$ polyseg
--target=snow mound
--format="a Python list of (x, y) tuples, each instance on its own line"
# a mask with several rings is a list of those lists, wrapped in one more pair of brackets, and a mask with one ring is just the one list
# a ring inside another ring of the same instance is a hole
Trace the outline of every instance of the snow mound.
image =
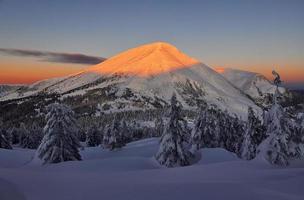
[[(271, 199), (290, 200), (298, 200), (303, 199), (303, 160), (302, 166), (284, 168), (272, 167), (264, 163), (257, 164), (253, 161), (243, 161), (236, 158), (234, 154), (221, 149), (202, 149), (201, 154), (201, 161), (193, 166), (173, 168), (161, 168), (152, 160), (158, 148), (158, 138), (152, 138), (130, 143), (119, 151), (110, 151), (97, 147), (87, 148), (81, 152), (84, 161), (74, 161), (48, 165), (21, 165), (17, 168), (2, 168), (4, 160), (0, 159), (0, 199), (17, 200), (21, 199), (40, 200), (62, 199), (67, 200), (98, 199), (153, 200), (157, 199), (162, 200), (172, 199), (181, 200), (189, 199), (193, 200), (210, 199), (232, 199), (236, 200), (247, 199), (254, 199), (267, 200)], [(13, 156), (17, 160), (24, 154), (20, 151), (15, 152), (21, 156)], [(7, 151), (0, 151), (0, 157), (6, 157)], [(15, 196), (23, 193), (25, 198)], [(2, 198), (6, 194), (8, 198)]]

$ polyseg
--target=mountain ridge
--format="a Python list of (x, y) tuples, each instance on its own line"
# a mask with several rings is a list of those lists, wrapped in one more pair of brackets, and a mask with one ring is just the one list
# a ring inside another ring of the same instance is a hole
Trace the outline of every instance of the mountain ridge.
[(99, 64), (68, 76), (41, 81), (0, 98), (1, 101), (40, 94), (55, 94), (59, 95), (61, 100), (73, 97), (81, 97), (82, 101), (92, 104), (93, 108), (99, 106), (101, 112), (123, 112), (127, 110), (138, 110), (154, 109), (168, 105), (173, 92), (177, 94), (177, 98), (187, 110), (197, 110), (201, 103), (214, 104), (223, 110), (227, 110), (232, 114), (236, 114), (244, 118), (246, 117), (248, 106), (253, 107), (259, 114), (262, 110), (249, 98), (240, 90), (233, 85), (224, 77), (206, 65), (190, 57), (183, 53), (175, 47), (167, 43), (157, 42), (136, 47), (120, 53)]

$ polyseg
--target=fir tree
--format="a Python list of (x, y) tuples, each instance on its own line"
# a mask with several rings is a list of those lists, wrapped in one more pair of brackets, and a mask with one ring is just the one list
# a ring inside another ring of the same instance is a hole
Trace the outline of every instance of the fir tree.
[(155, 121), (155, 135), (152, 136), (158, 137), (162, 136), (164, 129), (164, 123), (162, 117), (157, 117)]
[(125, 144), (131, 141), (132, 140), (131, 136), (131, 132), (127, 124), (127, 123), (124, 118), (121, 121), (120, 126), (121, 134), (124, 145)]
[(38, 148), (37, 153), (38, 158), (42, 160), (44, 164), (49, 163), (57, 163), (66, 161), (81, 160), (78, 148), (80, 147), (79, 141), (75, 135), (78, 131), (74, 117), (74, 113), (68, 106), (56, 103), (47, 106), (48, 113), (46, 116), (47, 125), (44, 128), (44, 136), (42, 142)]
[(205, 108), (201, 108), (201, 110), (195, 122), (194, 128), (192, 129), (191, 136), (191, 142), (193, 150), (198, 150), (203, 147), (204, 142), (205, 128), (207, 124), (206, 121), (207, 120), (206, 115), (206, 108), (204, 107)]
[(84, 129), (80, 128), (79, 128), (76, 134), (77, 139), (81, 142), (85, 142), (87, 138), (86, 133), (86, 131)]
[(109, 149), (112, 150), (116, 149), (121, 148), (124, 146), (125, 146), (125, 141), (123, 136), (123, 132), (121, 128), (121, 125), (117, 118), (118, 117), (114, 117), (114, 119), (111, 126), (108, 130), (106, 135), (104, 137), (103, 142), (104, 147)]
[(87, 137), (86, 142), (87, 146), (92, 147), (97, 146), (101, 144), (101, 135), (102, 135), (100, 131), (97, 127), (98, 126), (93, 125), (87, 132)]
[(102, 138), (102, 147), (107, 148), (109, 148), (109, 140), (111, 135), (110, 131), (111, 133), (111, 125), (107, 125), (105, 128), (103, 137)]
[(288, 144), (290, 137), (292, 133), (292, 124), (281, 105), (280, 106), (277, 99), (279, 94), (278, 85), (281, 81), (279, 80), (279, 76), (277, 73), (273, 73), (276, 77), (274, 81), (277, 87), (273, 99), (273, 104), (270, 110), (266, 113), (265, 121), (267, 129), (266, 133), (267, 137), (260, 145), (258, 148), (258, 154), (270, 163), (273, 164), (285, 166), (289, 164), (288, 159), (289, 149)]
[(221, 131), (220, 126), (219, 116), (220, 117), (219, 111), (215, 106), (211, 106), (206, 112), (206, 113), (201, 116), (204, 118), (202, 118), (205, 124), (202, 134), (202, 146), (200, 147), (211, 147), (211, 148), (215, 147), (219, 147)]
[(304, 117), (303, 117), (296, 121), (294, 125), (294, 129), (293, 134), (292, 134), (288, 144), (289, 150), (289, 156), (292, 158), (294, 158), (298, 159), (304, 156)]
[(236, 153), (240, 158), (241, 156), (241, 149), (244, 137), (243, 136), (245, 131), (245, 127), (243, 121), (241, 121), (239, 117), (235, 115), (235, 116), (230, 118), (231, 121), (230, 126), (231, 124), (231, 129), (230, 138), (228, 138), (228, 140), (230, 144), (231, 145), (226, 148), (229, 151)]
[(11, 142), (8, 137), (8, 133), (9, 134), (5, 129), (0, 128), (0, 148), (7, 149), (12, 149)]
[(257, 147), (261, 142), (260, 139), (264, 134), (264, 130), (261, 122), (257, 116), (255, 116), (255, 114), (252, 108), (250, 107), (249, 106), (248, 113), (248, 117), (246, 125), (246, 129), (245, 131), (244, 138), (241, 149), (241, 157), (244, 159), (249, 160), (253, 159), (256, 155), (256, 151)]
[(178, 103), (175, 94), (171, 97), (171, 105), (170, 118), (163, 134), (161, 138), (160, 145), (159, 149), (155, 157), (158, 162), (162, 165), (167, 166), (165, 167), (185, 166), (190, 164), (190, 157), (191, 155), (189, 151), (185, 148), (184, 143), (185, 140), (184, 137), (183, 119), (181, 115), (181, 107)]
[(24, 127), (24, 125), (23, 124), (22, 130), (23, 136), (22, 134), (22, 139), (20, 142), (20, 146), (23, 148), (35, 149), (38, 148), (38, 147), (41, 142), (43, 133), (42, 134), (42, 129), (34, 122), (29, 130)]
[(16, 144), (20, 143), (20, 139), (19, 141), (20, 137), (20, 132), (18, 128), (14, 127), (10, 129), (10, 133), (12, 137), (12, 144)]

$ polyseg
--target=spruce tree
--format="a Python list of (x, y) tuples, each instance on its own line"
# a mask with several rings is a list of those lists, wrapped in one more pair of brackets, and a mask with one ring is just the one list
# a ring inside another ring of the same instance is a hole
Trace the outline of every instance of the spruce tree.
[(126, 145), (124, 138), (123, 133), (120, 122), (116, 116), (115, 116), (111, 126), (107, 131), (107, 132), (104, 136), (103, 141), (103, 145), (104, 147), (109, 149), (112, 150), (116, 149), (121, 148)]
[(267, 113), (265, 118), (265, 122), (267, 129), (266, 133), (267, 137), (260, 145), (258, 148), (258, 152), (259, 156), (263, 158), (272, 164), (285, 166), (289, 164), (288, 159), (289, 149), (288, 144), (290, 137), (292, 134), (292, 124), (289, 118), (286, 114), (282, 106), (278, 102), (278, 98), (279, 94), (278, 85), (281, 81), (279, 75), (275, 72), (272, 73), (276, 76), (274, 82), (276, 85), (276, 90), (273, 98), (273, 105)]
[(16, 144), (20, 143), (20, 133), (19, 128), (13, 127), (9, 130), (12, 137), (12, 144)]
[(156, 118), (155, 123), (155, 135), (153, 136), (158, 137), (162, 136), (164, 129), (164, 124), (163, 120), (161, 116), (160, 116)]
[(108, 126), (107, 124), (104, 130), (104, 133), (102, 138), (102, 142), (101, 143), (103, 148), (109, 148), (108, 143), (109, 145), (109, 139), (111, 135), (110, 136), (110, 131), (111, 125), (108, 124)]
[(289, 141), (288, 148), (289, 146), (289, 156), (292, 158), (299, 159), (303, 157), (304, 155), (304, 115), (303, 117), (297, 120), (294, 125), (294, 130)]
[(57, 163), (67, 161), (81, 160), (78, 148), (81, 146), (76, 136), (78, 129), (75, 118), (74, 117), (74, 113), (68, 106), (56, 103), (47, 106), (48, 112), (46, 118), (47, 123), (44, 129), (44, 136), (42, 141), (37, 151), (37, 156), (42, 160), (44, 164), (49, 163)]
[(212, 105), (213, 106), (209, 107), (205, 114), (203, 114), (203, 119), (205, 123), (205, 126), (202, 133), (202, 147), (208, 147), (210, 148), (219, 147), (221, 131), (219, 118), (220, 116), (219, 111), (216, 107)]
[(185, 132), (183, 126), (183, 119), (181, 115), (181, 105), (178, 104), (175, 94), (171, 97), (171, 103), (170, 118), (167, 124), (164, 132), (161, 138), (159, 149), (155, 157), (158, 162), (162, 165), (168, 167), (185, 166), (190, 164), (190, 157), (191, 155), (189, 151), (185, 148), (184, 143), (185, 141), (184, 136)]
[(93, 126), (88, 129), (90, 130), (88, 130), (86, 135), (87, 137), (86, 142), (87, 146), (92, 147), (97, 146), (101, 144), (101, 137), (102, 135), (100, 131), (97, 127), (98, 126), (94, 125)]
[(6, 130), (0, 127), (0, 148), (7, 149), (12, 149), (11, 142), (9, 138), (8, 139), (8, 134), (9, 134)]
[(124, 117), (121, 121), (120, 126), (121, 134), (124, 145), (125, 144), (131, 141), (132, 141), (131, 134), (131, 132), (129, 128), (125, 119)]
[(248, 109), (248, 117), (246, 125), (246, 130), (245, 130), (243, 142), (241, 148), (241, 157), (244, 159), (249, 160), (253, 159), (256, 155), (256, 151), (257, 147), (261, 142), (260, 139), (264, 134), (264, 130), (261, 121), (255, 114), (252, 108), (250, 106)]
[(200, 150), (198, 149), (202, 148), (205, 143), (204, 142), (204, 137), (206, 129), (205, 128), (207, 124), (206, 119), (207, 121), (206, 114), (206, 108), (204, 107), (205, 108), (201, 108), (200, 112), (196, 120), (195, 119), (195, 124), (193, 130), (192, 128), (191, 137), (191, 142), (193, 151)]
[(43, 134), (42, 132), (43, 130), (34, 122), (31, 127), (30, 129), (25, 128), (25, 127), (23, 124), (22, 131), (22, 140), (20, 141), (20, 145), (22, 148), (37, 149), (41, 142)]

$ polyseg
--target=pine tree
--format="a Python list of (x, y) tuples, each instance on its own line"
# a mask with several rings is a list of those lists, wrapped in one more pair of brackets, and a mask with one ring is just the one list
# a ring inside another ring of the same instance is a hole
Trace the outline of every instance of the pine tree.
[(94, 125), (87, 131), (86, 137), (87, 136), (86, 142), (87, 146), (92, 147), (97, 146), (101, 144), (101, 135), (102, 135), (100, 131), (97, 127), (98, 126)]
[(38, 148), (38, 147), (41, 142), (43, 133), (42, 134), (42, 129), (34, 122), (31, 127), (30, 129), (26, 129), (23, 123), (22, 128), (22, 138), (20, 142), (20, 146), (23, 148), (35, 149)]
[(129, 128), (125, 119), (123, 118), (121, 121), (120, 126), (121, 134), (124, 145), (125, 144), (131, 141), (132, 141), (131, 134), (131, 132)]
[(181, 107), (178, 103), (175, 94), (171, 97), (171, 103), (170, 118), (163, 134), (161, 138), (160, 145), (159, 149), (155, 157), (158, 162), (162, 165), (167, 166), (165, 167), (185, 166), (190, 164), (190, 157), (191, 155), (189, 151), (185, 148), (184, 143), (185, 139), (184, 138), (183, 119), (181, 115)]
[(105, 128), (103, 137), (102, 138), (102, 147), (107, 148), (109, 148), (109, 140), (111, 135), (110, 131), (111, 133), (111, 125), (108, 124)]
[(246, 129), (245, 131), (244, 138), (241, 149), (241, 157), (244, 159), (249, 160), (253, 159), (256, 155), (256, 151), (257, 147), (261, 142), (260, 139), (264, 134), (264, 130), (261, 122), (257, 116), (255, 116), (255, 114), (252, 108), (250, 107), (249, 106), (248, 113), (248, 117), (246, 125)]
[(299, 159), (303, 157), (304, 155), (304, 115), (303, 117), (298, 120), (299, 121), (294, 122), (294, 129), (293, 134), (292, 134), (288, 144), (289, 150), (289, 156), (292, 158)]
[(194, 128), (192, 129), (191, 136), (191, 142), (193, 150), (198, 150), (203, 147), (204, 142), (205, 128), (207, 124), (206, 121), (207, 120), (206, 115), (206, 107), (202, 108), (195, 122)]
[(16, 144), (20, 143), (20, 139), (19, 141), (20, 137), (20, 132), (18, 128), (14, 127), (13, 127), (9, 130), (10, 132), (11, 137), (12, 135), (12, 144)]
[(203, 136), (202, 142), (202, 147), (209, 147), (213, 148), (215, 147), (219, 147), (221, 131), (220, 126), (219, 116), (220, 117), (219, 111), (215, 106), (211, 106), (203, 116), (204, 117), (203, 119), (205, 122), (205, 126), (203, 130), (202, 136)]
[(77, 139), (81, 142), (85, 142), (87, 138), (86, 133), (86, 131), (84, 129), (80, 128), (79, 128), (76, 134)]
[(11, 142), (8, 137), (8, 133), (9, 134), (5, 129), (0, 128), (0, 148), (7, 149), (12, 149)]
[(164, 123), (162, 117), (157, 117), (155, 121), (155, 133), (154, 137), (158, 137), (162, 136), (164, 129)]
[(57, 163), (66, 161), (81, 160), (78, 148), (80, 147), (80, 143), (75, 135), (78, 130), (74, 116), (74, 113), (68, 106), (56, 103), (47, 106), (48, 113), (46, 116), (47, 125), (44, 128), (44, 136), (42, 141), (37, 151), (37, 156), (42, 160), (44, 164), (49, 163)]
[(121, 128), (121, 125), (117, 117), (115, 116), (111, 126), (108, 130), (103, 139), (103, 145), (104, 147), (109, 149), (112, 150), (116, 149), (121, 148), (126, 144), (123, 136), (123, 132)]
[(271, 108), (267, 113), (265, 118), (265, 122), (267, 129), (266, 133), (267, 137), (260, 145), (258, 148), (258, 154), (270, 163), (273, 164), (285, 166), (289, 164), (288, 159), (289, 149), (288, 144), (291, 134), (292, 136), (292, 131), (291, 127), (293, 126), (290, 120), (284, 111), (284, 110), (277, 100), (279, 94), (278, 85), (281, 81), (279, 79), (279, 75), (276, 73), (272, 73), (276, 75), (275, 81), (277, 87), (274, 95), (273, 104)]
[(19, 140), (18, 138), (19, 142), (19, 146), (22, 146), (22, 144), (24, 140), (28, 134), (28, 132), (27, 134), (28, 130), (25, 124), (22, 122), (19, 127), (18, 130)]

